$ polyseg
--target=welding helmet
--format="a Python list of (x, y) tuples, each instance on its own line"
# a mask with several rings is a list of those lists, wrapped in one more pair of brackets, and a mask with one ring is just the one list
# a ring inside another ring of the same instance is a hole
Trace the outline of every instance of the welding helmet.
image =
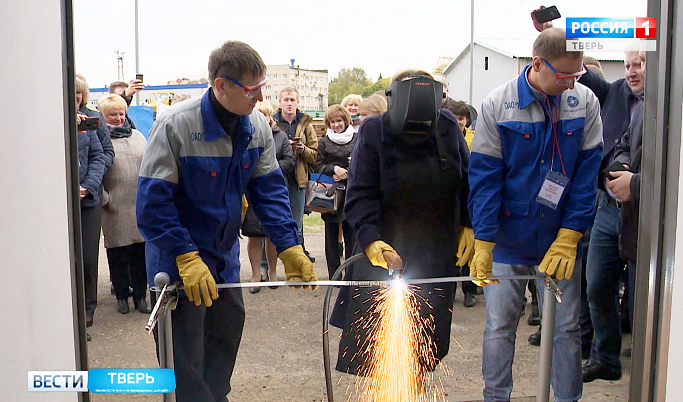
[(412, 74), (391, 84), (390, 88), (386, 90), (388, 101), (388, 109), (387, 114), (389, 119), (390, 131), (392, 135), (404, 141), (415, 144), (434, 138), (437, 128), (437, 121), (444, 96), (442, 84), (429, 77), (422, 74)]

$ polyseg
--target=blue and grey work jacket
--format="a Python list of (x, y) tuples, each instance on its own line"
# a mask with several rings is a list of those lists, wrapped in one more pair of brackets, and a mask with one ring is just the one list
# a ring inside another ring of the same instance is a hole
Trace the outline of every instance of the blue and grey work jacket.
[(180, 280), (175, 260), (176, 256), (197, 250), (210, 269), (217, 283), (233, 283), (239, 281), (239, 251), (238, 234), (241, 223), (241, 196), (246, 192), (267, 234), (279, 252), (298, 244), (297, 226), (292, 218), (286, 184), (276, 159), (271, 130), (264, 116), (255, 109), (249, 116), (240, 116), (233, 135), (227, 134), (221, 126), (213, 109), (207, 92), (203, 97), (179, 103), (168, 110), (157, 120), (150, 131), (149, 142), (143, 157), (138, 184), (136, 208), (139, 229), (146, 241), (146, 256), (148, 280), (151, 285), (156, 272), (168, 272), (172, 283)]
[[(535, 96), (526, 78), (528, 66), (521, 75), (495, 89), (483, 101), (472, 148), (469, 170), (470, 191), (468, 204), (476, 239), (497, 243), (493, 251), (493, 261), (501, 263), (531, 265), (539, 264), (560, 229), (565, 228), (584, 233), (593, 221), (596, 192), (596, 176), (601, 162), (603, 144), (599, 102), (595, 95), (586, 87), (579, 83), (559, 96), (549, 96), (541, 102)], [(536, 199), (551, 166), (553, 171), (565, 174), (569, 180), (556, 209), (540, 204)]]

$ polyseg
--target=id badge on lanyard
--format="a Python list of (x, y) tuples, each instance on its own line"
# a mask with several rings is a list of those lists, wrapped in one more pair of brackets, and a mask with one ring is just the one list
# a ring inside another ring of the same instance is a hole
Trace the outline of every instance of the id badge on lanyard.
[[(551, 166), (544, 180), (536, 199), (539, 203), (555, 210), (558, 206), (562, 196), (569, 183), (569, 179), (566, 175), (562, 159), (561, 152), (557, 138), (555, 124), (553, 120), (552, 113), (549, 113), (553, 131), (553, 142)], [(562, 170), (562, 172), (553, 171), (554, 161), (555, 147), (557, 147)], [(551, 112), (550, 104), (546, 97), (549, 112)], [(559, 106), (555, 109), (559, 111)], [(559, 98), (557, 104), (559, 105)]]

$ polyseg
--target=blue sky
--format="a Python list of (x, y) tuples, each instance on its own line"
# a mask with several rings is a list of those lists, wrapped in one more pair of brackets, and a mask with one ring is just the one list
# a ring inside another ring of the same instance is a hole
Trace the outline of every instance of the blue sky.
[[(279, 1), (267, 0), (234, 1), (194, 0), (139, 0), (140, 71), (148, 84), (164, 84), (167, 80), (182, 77), (194, 79), (207, 75), (208, 54), (226, 40), (242, 40), (256, 49), (267, 64), (288, 64), (293, 57), (301, 68), (330, 70), (330, 79), (343, 67), (362, 67), (374, 81), (380, 73), (386, 78), (402, 67), (416, 67), (431, 70), (440, 56), (457, 56), (470, 41), (470, 0), (422, 0), (418, 2), (387, 0), (306, 1), (300, 0)], [(115, 51), (123, 51), (125, 80), (133, 79), (135, 71), (134, 12), (136, 0), (73, 0), (76, 70), (85, 76), (91, 87), (101, 87), (117, 79), (117, 62)], [(475, 0), (475, 38), (533, 39), (537, 34), (530, 22), (529, 12), (540, 5), (536, 0)], [(545, 6), (556, 5), (563, 17), (637, 17), (646, 16), (646, 2), (631, 0), (559, 0)], [(555, 25), (565, 27), (562, 17)]]

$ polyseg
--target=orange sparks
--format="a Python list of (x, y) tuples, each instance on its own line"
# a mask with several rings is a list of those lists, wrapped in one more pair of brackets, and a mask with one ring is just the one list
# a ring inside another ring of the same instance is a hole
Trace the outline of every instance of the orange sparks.
[(367, 326), (369, 337), (361, 349), (368, 363), (359, 375), (364, 379), (358, 383), (357, 392), (360, 402), (424, 402), (444, 399), (442, 388), (431, 384), (432, 374), (428, 368), (436, 366), (433, 341), (427, 332), (428, 327), (433, 329), (433, 316), (421, 317), (419, 310), (420, 298), (412, 288), (401, 282), (397, 282), (393, 286), (378, 289), (374, 302), (367, 314), (360, 320), (368, 320), (361, 326)]

